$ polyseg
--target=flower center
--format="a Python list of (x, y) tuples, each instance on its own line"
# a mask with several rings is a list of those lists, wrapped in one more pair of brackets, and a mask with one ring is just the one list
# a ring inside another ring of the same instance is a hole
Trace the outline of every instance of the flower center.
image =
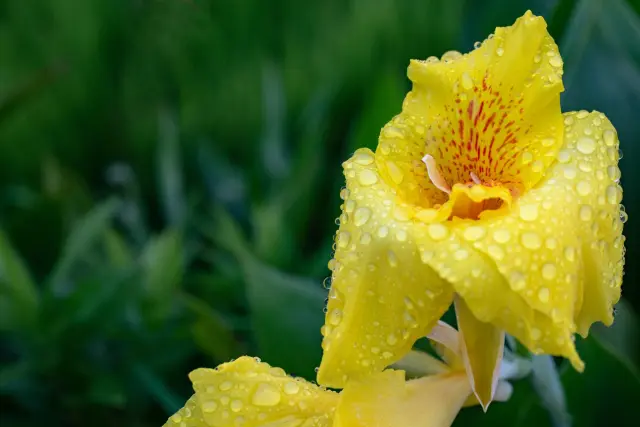
[[(514, 196), (515, 191), (494, 182), (483, 182), (474, 171), (469, 172), (469, 180), (461, 183), (454, 183), (453, 188), (457, 189), (452, 198), (452, 187), (447, 181), (438, 167), (434, 158), (427, 153), (422, 159), (426, 167), (428, 177), (432, 184), (437, 188), (448, 195), (448, 200), (444, 206), (451, 210), (447, 219), (455, 217), (466, 219), (478, 219), (484, 211), (495, 210), (499, 209), (503, 205), (505, 201), (510, 202), (510, 198), (502, 197), (498, 193), (492, 192), (485, 192), (484, 188), (498, 188), (506, 190), (510, 196)], [(440, 204), (433, 207), (441, 208)], [(465, 188), (469, 190), (465, 192)], [(486, 194), (486, 198), (482, 196)]]

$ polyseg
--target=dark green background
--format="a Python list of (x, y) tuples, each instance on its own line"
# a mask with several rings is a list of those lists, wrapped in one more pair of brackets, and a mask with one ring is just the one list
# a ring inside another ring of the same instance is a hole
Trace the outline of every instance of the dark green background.
[[(423, 58), (453, 49), (468, 51), (498, 26), (509, 25), (528, 8), (545, 17), (565, 59), (564, 110), (595, 109), (605, 112), (618, 130), (624, 156), (621, 163), (626, 211), (627, 267), (617, 321), (612, 329), (597, 328), (590, 339), (578, 342), (588, 370), (580, 376), (560, 362), (550, 376), (565, 389), (568, 412), (575, 426), (637, 425), (640, 398), (638, 312), (640, 305), (640, 187), (640, 119), (640, 6), (637, 1), (611, 0), (466, 1), (462, 0), (314, 0), (0, 0), (0, 393), (0, 425), (16, 427), (56, 426), (159, 426), (191, 393), (186, 374), (198, 366), (212, 366), (247, 352), (296, 374), (312, 378), (320, 356), (320, 335), (326, 291), (322, 287), (340, 203), (341, 163), (359, 146), (375, 147), (380, 127), (399, 111), (409, 83), (405, 75), (409, 58)], [(557, 399), (527, 379), (518, 382), (511, 403), (493, 405), (486, 416), (477, 408), (463, 410), (456, 425), (548, 426), (564, 409)]]

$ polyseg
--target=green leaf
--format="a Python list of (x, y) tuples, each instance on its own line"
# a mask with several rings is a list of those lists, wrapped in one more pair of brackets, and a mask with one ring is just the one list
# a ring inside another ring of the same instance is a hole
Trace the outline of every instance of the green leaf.
[(169, 415), (175, 413), (182, 405), (183, 399), (171, 391), (168, 387), (156, 373), (141, 364), (137, 364), (132, 367), (133, 375), (147, 391), (160, 405), (168, 416)]
[(144, 249), (142, 256), (143, 282), (145, 293), (148, 301), (146, 313), (152, 321), (164, 319), (172, 305), (175, 292), (183, 278), (185, 266), (182, 237), (181, 233), (177, 230), (169, 229), (151, 240)]
[(193, 314), (194, 318), (191, 328), (191, 332), (194, 340), (199, 349), (219, 363), (227, 361), (242, 354), (242, 348), (234, 337), (230, 327), (224, 319), (204, 301), (194, 296), (182, 292), (180, 299), (187, 309)]
[(599, 339), (602, 343), (607, 345), (618, 358), (623, 359), (629, 363), (635, 363), (636, 368), (640, 368), (640, 325), (639, 320), (630, 303), (623, 298), (615, 305), (615, 317), (614, 322), (609, 328), (600, 323), (592, 325), (591, 333)]
[(605, 425), (626, 426), (637, 426), (637, 407), (640, 400), (640, 377), (636, 369), (624, 360), (617, 357), (613, 351), (594, 337), (576, 342), (578, 351), (586, 366), (584, 373), (580, 374), (568, 366), (561, 376), (566, 394), (569, 411), (573, 417), (574, 425), (582, 427), (597, 427)]
[(120, 234), (110, 228), (106, 233), (104, 243), (108, 261), (115, 267), (120, 268), (126, 268), (131, 266), (134, 260), (130, 249), (125, 241)]
[(532, 374), (531, 381), (540, 399), (542, 405), (550, 415), (551, 423), (554, 427), (571, 427), (571, 416), (567, 411), (565, 395), (557, 368), (552, 357), (548, 355), (534, 355), (532, 358)]
[(321, 338), (320, 329), (324, 321), (323, 310), (325, 295), (319, 284), (310, 279), (288, 275), (254, 259), (246, 261), (243, 265), (247, 284), (247, 292), (253, 325), (259, 350), (259, 356), (272, 365), (281, 367), (291, 374), (314, 378), (314, 368), (319, 365), (321, 354)]
[(186, 216), (185, 209), (186, 205), (184, 194), (178, 130), (175, 118), (168, 110), (161, 110), (159, 114), (158, 123), (159, 142), (157, 156), (157, 166), (158, 188), (165, 218), (168, 224), (175, 227), (182, 227)]
[(26, 327), (33, 325), (38, 314), (39, 298), (38, 291), (36, 285), (33, 281), (25, 265), (19, 256), (14, 250), (4, 232), (0, 229), (0, 297), (7, 299), (7, 307), (2, 310), (5, 311), (0, 327), (2, 329), (19, 326)]
[(77, 223), (67, 238), (66, 242), (62, 250), (62, 255), (56, 264), (49, 279), (49, 288), (56, 293), (63, 290), (66, 286), (66, 282), (73, 266), (85, 258), (92, 248), (95, 243), (100, 239), (109, 228), (111, 221), (119, 206), (119, 201), (116, 199), (111, 199), (100, 204), (94, 208), (81, 219)]

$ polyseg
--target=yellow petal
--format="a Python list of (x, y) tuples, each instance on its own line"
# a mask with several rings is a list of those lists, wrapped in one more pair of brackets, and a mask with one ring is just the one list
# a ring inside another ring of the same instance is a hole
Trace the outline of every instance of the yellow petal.
[(341, 398), (336, 413), (334, 427), (446, 427), (450, 426), (471, 391), (466, 375), (460, 372), (430, 376), (406, 382), (404, 372), (388, 370), (359, 380), (350, 381), (341, 393)]
[(202, 426), (231, 427), (241, 425), (245, 427), (263, 426), (271, 423), (283, 427), (294, 427), (306, 422), (315, 427), (328, 427), (332, 425), (333, 413), (337, 404), (338, 395), (301, 379), (287, 376), (281, 368), (274, 368), (251, 357), (244, 356), (234, 361), (223, 364), (214, 369), (199, 368), (193, 371), (190, 376), (195, 392), (195, 410), (193, 397), (178, 414), (183, 417), (188, 409), (205, 422), (194, 426)]
[(399, 194), (410, 203), (426, 208), (445, 203), (447, 195), (434, 184), (421, 160), (429, 155), (438, 171), (436, 175), (450, 186), (472, 182), (499, 183), (516, 194), (535, 185), (553, 160), (562, 143), (562, 119), (559, 96), (562, 89), (562, 62), (556, 45), (547, 31), (545, 20), (528, 12), (511, 27), (500, 28), (477, 49), (465, 55), (453, 52), (446, 53), (442, 60), (412, 61), (407, 72), (414, 86), (404, 101), (402, 113), (392, 120), (382, 131), (376, 157), (382, 176), (395, 187)]
[(163, 427), (208, 427), (204, 420), (202, 413), (198, 405), (196, 396), (194, 395), (184, 404), (186, 405), (169, 418)]
[(419, 235), (425, 233), (424, 224), (414, 222), (416, 211), (398, 198), (393, 189), (380, 178), (371, 150), (360, 149), (344, 165), (347, 185), (343, 193), (344, 201), (339, 229), (336, 236), (336, 251), (330, 266), (333, 271), (325, 324), (322, 330), (324, 336), (323, 345), (324, 352), (318, 375), (319, 383), (332, 387), (342, 388), (348, 378), (379, 371), (399, 360), (409, 351), (416, 340), (426, 335), (452, 302), (452, 289), (421, 259), (430, 255), (419, 243)]
[(498, 378), (504, 349), (504, 343), (505, 335), (503, 331), (488, 323), (481, 322), (475, 318), (461, 298), (456, 298), (455, 303), (462, 357), (474, 393), (482, 407), (486, 411), (494, 396), (498, 382)]

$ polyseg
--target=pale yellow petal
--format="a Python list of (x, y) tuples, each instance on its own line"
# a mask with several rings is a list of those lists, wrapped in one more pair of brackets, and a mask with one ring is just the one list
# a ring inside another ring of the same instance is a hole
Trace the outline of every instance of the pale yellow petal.
[(404, 372), (388, 370), (359, 380), (350, 381), (342, 392), (340, 402), (337, 408), (334, 427), (449, 427), (471, 392), (468, 380), (463, 372), (434, 375), (406, 382)]
[(503, 331), (488, 323), (481, 322), (475, 318), (462, 299), (456, 297), (455, 304), (460, 341), (461, 355), (474, 393), (485, 412), (493, 399), (497, 388), (501, 361), (503, 356), (505, 335)]
[(296, 427), (302, 424), (312, 427), (328, 427), (332, 425), (333, 414), (338, 400), (338, 395), (301, 379), (287, 376), (282, 369), (272, 367), (251, 357), (244, 356), (232, 362), (223, 364), (215, 369), (200, 368), (193, 371), (190, 376), (195, 391), (196, 405), (205, 424), (195, 424), (194, 427), (205, 425), (217, 427), (235, 427), (239, 425), (246, 427), (255, 427), (269, 425), (275, 425), (283, 427)]
[(414, 217), (419, 212), (402, 201), (395, 192), (380, 176), (371, 151), (363, 149), (357, 151), (351, 159), (344, 164), (347, 185), (343, 193), (344, 201), (339, 229), (336, 236), (336, 252), (330, 264), (333, 271), (325, 324), (322, 330), (324, 337), (323, 346), (324, 352), (318, 375), (319, 383), (332, 387), (343, 387), (347, 379), (381, 370), (404, 357), (417, 339), (426, 335), (452, 302), (452, 288), (422, 260), (424, 248), (420, 244), (419, 235), (424, 233), (423, 224), (415, 222)]

